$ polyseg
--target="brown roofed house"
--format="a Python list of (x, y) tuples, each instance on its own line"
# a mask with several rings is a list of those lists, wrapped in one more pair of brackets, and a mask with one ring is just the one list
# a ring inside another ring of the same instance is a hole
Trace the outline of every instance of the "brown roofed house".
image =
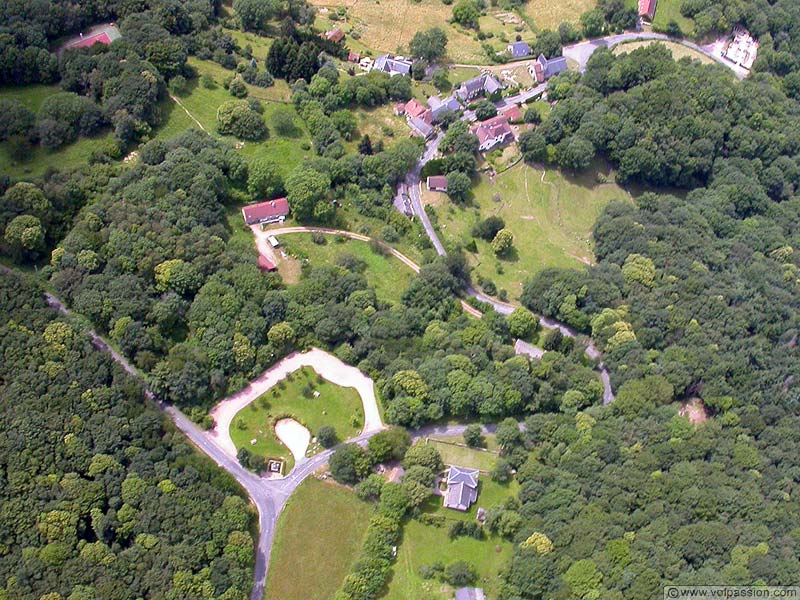
[(265, 224), (278, 222), (282, 222), (290, 212), (288, 202), (286, 198), (279, 198), (246, 206), (242, 208), (242, 212), (246, 225), (261, 224)]
[(344, 38), (345, 34), (341, 28), (338, 27), (334, 29), (326, 32), (324, 35), (327, 40), (334, 42), (339, 42)]
[(513, 104), (500, 110), (501, 114), (507, 117), (510, 122), (514, 122), (521, 121), (523, 117), (520, 107), (516, 104)]
[(471, 129), (472, 133), (478, 137), (479, 143), (479, 151), (484, 152), (490, 150), (496, 146), (507, 142), (514, 139), (514, 134), (508, 122), (508, 117), (502, 114), (475, 125)]
[(414, 98), (413, 98), (407, 102), (404, 107), (404, 111), (408, 118), (412, 118), (419, 117), (428, 110), (427, 107)]
[(426, 182), (426, 186), (429, 191), (444, 192), (446, 193), (448, 188), (448, 180), (446, 176), (428, 176)]

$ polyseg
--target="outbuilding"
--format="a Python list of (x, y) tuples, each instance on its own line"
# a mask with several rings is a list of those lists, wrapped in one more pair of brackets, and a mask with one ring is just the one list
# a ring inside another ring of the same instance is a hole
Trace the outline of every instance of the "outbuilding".
[(443, 192), (446, 193), (448, 188), (448, 180), (446, 176), (428, 176), (426, 182), (426, 186), (429, 191)]

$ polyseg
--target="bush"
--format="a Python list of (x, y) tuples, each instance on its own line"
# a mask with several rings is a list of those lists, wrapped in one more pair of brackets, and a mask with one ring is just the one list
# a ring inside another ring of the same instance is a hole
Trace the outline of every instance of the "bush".
[(237, 76), (232, 79), (228, 87), (228, 90), (231, 95), (237, 98), (243, 98), (247, 96), (248, 92), (244, 81), (241, 76)]
[(320, 427), (316, 436), (319, 443), (325, 448), (330, 448), (337, 444), (338, 438), (335, 428), (329, 425)]
[(200, 80), (201, 84), (204, 88), (209, 90), (216, 89), (217, 85), (214, 79), (210, 74), (207, 73), (202, 75)]
[(465, 444), (470, 447), (482, 447), (484, 444), (484, 440), (480, 426), (476, 424), (471, 424), (466, 427), (463, 435)]
[(505, 227), (505, 222), (501, 217), (495, 216), (491, 216), (486, 219), (475, 224), (472, 229), (471, 234), (474, 236), (489, 242), (494, 239), (498, 232)]
[(240, 139), (257, 141), (265, 138), (268, 132), (261, 115), (254, 111), (246, 100), (232, 100), (222, 104), (217, 110), (217, 126), (218, 132), (224, 135), (232, 135)]
[(451, 585), (458, 587), (462, 587), (472, 583), (477, 579), (477, 574), (473, 566), (465, 561), (457, 561), (447, 566), (444, 572), (444, 579)]

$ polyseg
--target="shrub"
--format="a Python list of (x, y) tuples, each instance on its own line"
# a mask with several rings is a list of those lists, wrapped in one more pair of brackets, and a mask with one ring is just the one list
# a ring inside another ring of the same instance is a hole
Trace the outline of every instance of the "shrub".
[(319, 443), (325, 448), (331, 448), (338, 442), (338, 436), (335, 428), (329, 425), (320, 427), (316, 436)]

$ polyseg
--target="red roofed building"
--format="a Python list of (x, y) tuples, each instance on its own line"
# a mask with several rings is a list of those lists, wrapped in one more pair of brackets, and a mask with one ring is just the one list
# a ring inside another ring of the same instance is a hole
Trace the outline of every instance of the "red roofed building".
[(652, 23), (654, 17), (656, 8), (657, 0), (639, 0), (638, 5), (639, 11), (639, 16), (646, 19)]
[(360, 54), (352, 51), (349, 51), (348, 56), (348, 60), (349, 62), (358, 63), (360, 60)]
[(479, 150), (483, 152), (490, 150), (496, 146), (507, 142), (514, 139), (514, 134), (508, 122), (508, 117), (505, 115), (498, 115), (498, 116), (473, 126), (471, 129), (472, 133), (478, 137), (479, 143)]
[(428, 110), (427, 107), (414, 98), (413, 98), (407, 102), (404, 107), (405, 113), (408, 118), (412, 118), (419, 117)]
[(521, 121), (523, 117), (520, 107), (517, 104), (513, 104), (500, 110), (501, 114), (507, 117), (510, 122), (514, 122)]
[(279, 198), (246, 206), (242, 208), (242, 212), (246, 225), (259, 224), (257, 223), (265, 224), (277, 222), (282, 222), (290, 212), (288, 202), (286, 198)]
[(446, 176), (429, 176), (426, 181), (426, 185), (428, 190), (432, 191), (443, 192), (447, 192), (448, 180)]
[(259, 254), (258, 263), (258, 268), (263, 271), (271, 272), (277, 270), (277, 267), (270, 260), (263, 256)]
[(330, 41), (334, 42), (338, 42), (342, 40), (345, 35), (341, 28), (335, 28), (335, 29), (328, 31), (324, 33), (324, 38)]

